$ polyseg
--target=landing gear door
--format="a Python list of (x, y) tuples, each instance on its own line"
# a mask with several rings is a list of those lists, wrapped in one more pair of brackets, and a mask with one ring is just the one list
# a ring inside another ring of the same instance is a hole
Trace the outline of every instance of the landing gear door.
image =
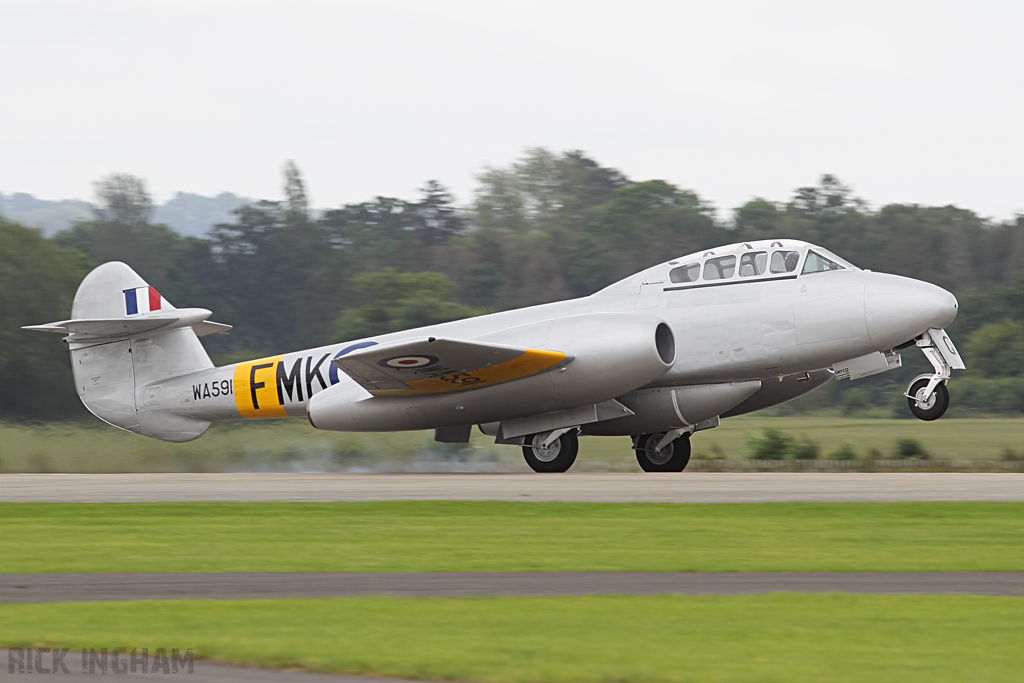
[(948, 334), (943, 329), (933, 328), (928, 331), (935, 346), (951, 369), (966, 369), (962, 358), (957, 351)]

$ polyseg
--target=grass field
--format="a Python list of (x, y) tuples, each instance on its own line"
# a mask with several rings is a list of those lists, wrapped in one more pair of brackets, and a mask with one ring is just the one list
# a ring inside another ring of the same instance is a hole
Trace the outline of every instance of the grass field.
[(0, 643), (11, 646), (138, 647), (193, 648), (197, 657), (269, 667), (449, 680), (528, 682), (624, 681), (787, 682), (880, 682), (1019, 681), (1024, 667), (1024, 599), (956, 596), (778, 595), (715, 597), (700, 596), (428, 599), (366, 598), (307, 600), (197, 601), (0, 605)]
[[(31, 425), (0, 423), (0, 472), (193, 472), (216, 471), (349, 471), (470, 470), (528, 472), (518, 447), (493, 445), (488, 438), (476, 433), (470, 445), (436, 444), (430, 432), (383, 434), (334, 433), (314, 430), (303, 420), (215, 424), (207, 435), (189, 444), (169, 444), (120, 431), (96, 421), (81, 423), (47, 423)], [(694, 456), (742, 460), (751, 453), (750, 439), (769, 427), (819, 443), (823, 458), (848, 443), (862, 458), (873, 448), (890, 458), (897, 439), (916, 438), (934, 458), (956, 460), (998, 460), (1008, 447), (1024, 458), (1024, 419), (948, 419), (930, 423), (911, 420), (822, 417), (761, 417), (754, 415), (725, 420), (721, 427), (694, 435)], [(581, 440), (581, 454), (573, 471), (639, 471), (627, 437), (589, 437)]]
[(366, 503), (0, 504), (5, 551), (0, 556), (0, 573), (103, 572), (334, 571), (348, 572), (491, 571), (1024, 571), (1024, 503), (793, 503), (753, 505), (458, 502), (405, 501)]

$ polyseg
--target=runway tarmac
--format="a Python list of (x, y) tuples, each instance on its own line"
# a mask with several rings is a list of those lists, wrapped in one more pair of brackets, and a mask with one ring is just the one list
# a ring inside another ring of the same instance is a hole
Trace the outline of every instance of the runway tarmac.
[(199, 474), (5, 474), (0, 477), (0, 502), (191, 502), (195, 501), (256, 502), (285, 501), (482, 500), (524, 501), (750, 503), (799, 501), (842, 502), (957, 501), (1024, 501), (1024, 473), (685, 473), (677, 474), (590, 473), (572, 474)]
[(267, 599), (349, 597), (380, 595), (401, 597), (538, 596), (577, 596), (611, 594), (638, 595), (678, 594), (699, 595), (730, 595), (787, 592), (819, 593), (832, 592), (888, 594), (970, 594), (1024, 597), (1024, 572), (868, 573), (698, 573), (620, 572), (470, 572), (462, 573), (203, 573), (19, 574), (0, 575), (0, 603), (19, 603), (191, 599)]

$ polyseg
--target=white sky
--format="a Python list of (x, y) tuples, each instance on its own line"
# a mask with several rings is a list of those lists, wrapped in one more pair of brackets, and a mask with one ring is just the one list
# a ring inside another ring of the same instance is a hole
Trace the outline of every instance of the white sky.
[(438, 178), (466, 202), (483, 165), (507, 165), (527, 146), (582, 150), (635, 179), (661, 178), (696, 191), (725, 212), (756, 195), (782, 201), (823, 173), (835, 173), (875, 205), (892, 202), (953, 203), (1002, 220), (1024, 208), (1024, 2), (964, 2), (678, 1), (419, 2), (105, 1), (0, 0), (0, 192), (25, 191), (47, 199), (92, 197), (92, 182), (115, 169), (144, 176), (159, 202), (180, 190), (210, 195), (226, 190), (254, 197), (279, 198), (281, 163), (294, 158), (304, 173), (315, 206), (328, 207), (381, 195), (408, 197), (428, 178)]

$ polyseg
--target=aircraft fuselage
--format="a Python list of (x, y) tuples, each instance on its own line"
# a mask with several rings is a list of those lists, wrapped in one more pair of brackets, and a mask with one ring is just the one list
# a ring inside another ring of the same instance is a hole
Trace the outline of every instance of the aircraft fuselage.
[[(496, 422), (541, 412), (566, 410), (578, 403), (596, 403), (637, 389), (773, 381), (813, 375), (804, 385), (778, 394), (781, 402), (821, 384), (831, 376), (826, 370), (838, 362), (892, 349), (931, 328), (944, 328), (956, 315), (956, 299), (940, 287), (907, 278), (846, 267), (826, 272), (801, 272), (811, 245), (788, 240), (773, 242), (801, 255), (794, 271), (717, 279), (675, 283), (669, 275), (679, 264), (698, 263), (733, 253), (782, 251), (762, 243), (724, 247), (657, 265), (589, 296), (305, 350), (194, 373), (166, 382), (162, 392), (174, 403), (170, 410), (202, 420), (304, 416), (308, 399), (330, 389), (338, 403), (370, 400), (370, 395), (330, 362), (355, 350), (428, 336), (485, 341), (570, 352), (577, 359), (561, 368), (556, 379), (544, 374), (467, 391), (419, 397), (374, 397), (375, 410), (343, 420), (333, 428), (372, 431), (416, 429)], [(674, 357), (667, 370), (650, 381), (623, 391), (620, 384), (609, 387), (616, 394), (575, 395), (564, 387), (586, 382), (588, 373), (611, 370), (582, 365), (581, 345), (607, 347), (610, 365), (615, 366), (616, 320), (644, 318), (666, 322), (674, 336)], [(575, 320), (586, 329), (560, 338), (550, 329)]]

